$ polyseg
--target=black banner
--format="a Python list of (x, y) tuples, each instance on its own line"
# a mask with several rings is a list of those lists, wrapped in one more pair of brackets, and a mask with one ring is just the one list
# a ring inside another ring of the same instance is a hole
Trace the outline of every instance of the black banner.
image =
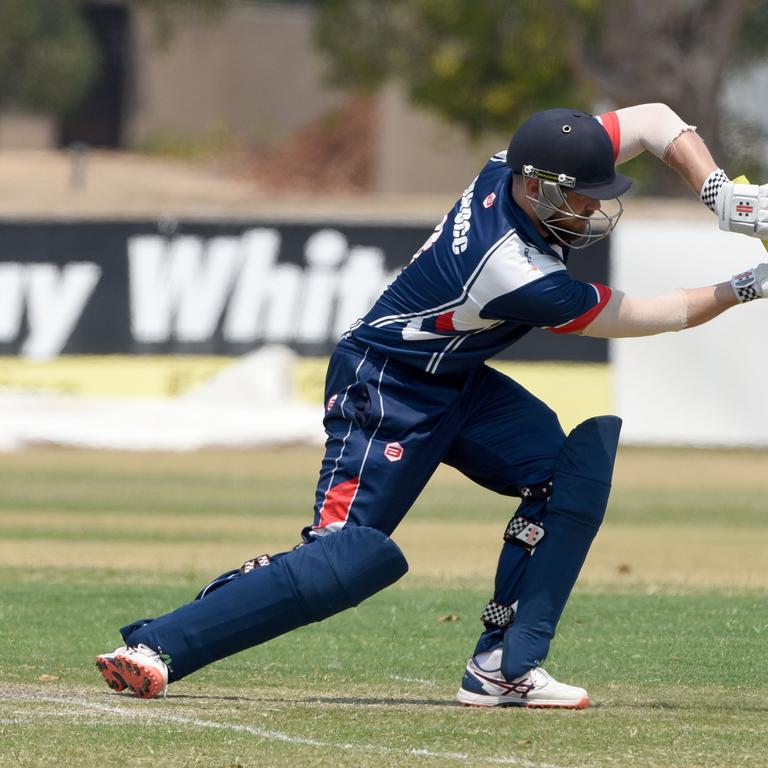
[[(308, 224), (261, 222), (202, 222), (187, 220), (166, 222), (134, 221), (0, 222), (0, 354), (48, 358), (63, 354), (205, 354), (237, 356), (267, 343), (284, 343), (304, 355), (327, 355), (342, 332), (368, 310), (382, 290), (431, 234), (431, 226), (332, 223)], [(607, 342), (534, 330), (503, 355), (514, 359), (606, 362)], [(608, 247), (605, 240), (582, 254), (575, 252), (568, 267), (579, 279), (608, 282)]]

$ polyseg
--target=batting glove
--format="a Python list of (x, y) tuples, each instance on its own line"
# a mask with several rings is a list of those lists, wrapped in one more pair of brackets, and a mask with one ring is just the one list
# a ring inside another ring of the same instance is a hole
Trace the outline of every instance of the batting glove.
[(731, 284), (734, 291), (739, 302), (743, 303), (751, 301), (755, 299), (768, 297), (768, 263), (762, 263), (745, 272), (733, 276), (731, 280)]
[(728, 231), (737, 232), (763, 239), (768, 239), (768, 184), (760, 186), (748, 184), (740, 184), (728, 181), (722, 184), (717, 193), (716, 206), (720, 229)]

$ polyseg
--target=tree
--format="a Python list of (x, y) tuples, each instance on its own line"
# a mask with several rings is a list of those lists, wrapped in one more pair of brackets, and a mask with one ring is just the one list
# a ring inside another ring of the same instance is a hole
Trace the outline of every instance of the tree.
[[(570, 30), (565, 51), (569, 66), (580, 81), (589, 83), (594, 90), (617, 107), (650, 101), (664, 101), (695, 125), (717, 156), (744, 154), (737, 144), (728, 138), (739, 115), (728, 115), (723, 104), (723, 90), (736, 74), (754, 61), (756, 55), (766, 59), (765, 35), (768, 31), (768, 16), (762, 3), (755, 0), (677, 0), (670, 2), (631, 0), (614, 0), (604, 4), (599, 25), (592, 22), (592, 29), (572, 3), (555, 0), (545, 0), (550, 9), (558, 11)], [(751, 162), (747, 155), (739, 158), (740, 162)], [(755, 35), (762, 34), (762, 43)]]
[[(727, 155), (746, 169), (756, 162), (757, 143), (738, 142), (728, 138), (745, 129), (738, 115), (725, 113), (723, 95), (726, 84), (759, 56), (765, 60), (768, 35), (768, 7), (758, 0), (472, 0), (388, 0), (327, 0), (321, 7), (317, 28), (318, 45), (328, 54), (331, 79), (338, 84), (375, 90), (388, 80), (399, 80), (414, 103), (432, 109), (474, 136), (487, 131), (508, 133), (525, 116), (536, 110), (565, 104), (590, 111), (605, 106), (619, 107), (649, 101), (663, 101), (696, 126), (719, 158)], [(662, 177), (661, 184), (668, 188), (669, 180)]]
[(557, 103), (588, 104), (590, 91), (574, 77), (563, 54), (565, 43), (563, 30), (541, 11), (539, 3), (500, 0), (394, 0), (384, 3), (373, 0), (328, 0), (321, 8), (317, 29), (319, 46), (330, 55), (331, 77), (336, 83), (374, 90), (390, 79), (401, 81), (414, 102), (437, 111), (475, 136), (486, 131), (508, 130), (510, 124), (531, 111)]
[[(99, 63), (99, 54), (82, 11), (88, 0), (0, 0), (0, 109), (22, 109), (57, 115), (63, 115), (83, 97), (97, 72)], [(133, 5), (147, 7), (158, 21), (158, 29), (170, 30), (173, 12), (184, 7), (195, 7), (210, 11), (222, 10), (236, 0), (133, 0)]]
[(25, 0), (18, 2), (2, 0), (0, 4), (0, 107), (26, 109), (60, 114), (81, 97), (90, 82), (97, 65), (97, 54), (80, 12), (81, 1), (77, 0)]

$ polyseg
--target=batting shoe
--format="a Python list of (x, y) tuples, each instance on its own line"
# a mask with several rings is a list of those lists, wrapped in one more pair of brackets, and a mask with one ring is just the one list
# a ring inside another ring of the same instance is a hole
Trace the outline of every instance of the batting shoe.
[(96, 656), (96, 666), (109, 687), (118, 692), (128, 689), (136, 696), (142, 698), (154, 698), (161, 693), (166, 694), (168, 682), (168, 667), (157, 652), (143, 644), (133, 647), (121, 646), (113, 652)]
[(463, 705), (483, 707), (506, 706), (582, 709), (588, 707), (590, 702), (587, 690), (558, 682), (541, 667), (536, 667), (520, 677), (507, 681), (500, 672), (501, 650), (471, 658), (468, 662), (461, 686), (457, 694), (458, 701)]

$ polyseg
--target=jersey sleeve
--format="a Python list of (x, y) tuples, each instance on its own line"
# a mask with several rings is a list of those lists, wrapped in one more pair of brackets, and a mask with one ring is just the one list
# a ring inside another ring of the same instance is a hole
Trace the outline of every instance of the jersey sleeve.
[(612, 142), (614, 154), (614, 163), (618, 158), (621, 146), (621, 138), (620, 125), (618, 117), (614, 111), (610, 111), (601, 115), (597, 116), (598, 121), (602, 124)]
[(485, 305), (480, 313), (480, 317), (521, 323), (549, 330), (554, 333), (579, 333), (595, 319), (609, 301), (612, 289), (599, 283), (587, 283), (573, 279), (566, 271), (562, 270), (542, 277), (508, 293), (498, 296)]

